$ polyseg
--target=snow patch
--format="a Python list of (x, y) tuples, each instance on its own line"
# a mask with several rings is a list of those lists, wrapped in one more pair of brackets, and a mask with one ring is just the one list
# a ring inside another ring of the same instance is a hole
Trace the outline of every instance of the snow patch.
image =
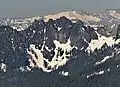
[[(70, 39), (67, 40), (69, 41), (65, 44), (61, 44), (59, 41), (55, 40), (53, 41), (56, 47), (54, 51), (55, 53), (54, 57), (53, 57), (51, 62), (49, 62), (48, 66), (51, 66), (49, 67), (54, 68), (56, 65), (56, 68), (57, 70), (59, 66), (62, 66), (66, 64), (69, 59), (66, 57), (70, 57), (70, 54), (67, 55), (66, 52), (70, 52), (72, 49), (72, 47), (70, 45), (71, 41), (70, 43)], [(64, 51), (64, 52), (62, 56), (58, 56), (57, 58), (58, 50), (59, 48), (63, 49), (61, 50)], [(56, 62), (56, 60), (57, 60), (57, 61)]]
[(23, 71), (21, 72), (25, 71), (24, 67), (21, 66), (19, 69), (21, 70), (19, 71)]
[(108, 72), (110, 72), (110, 69), (107, 69)]
[(89, 51), (90, 50), (94, 51), (96, 48), (99, 49), (100, 49), (106, 42), (108, 46), (111, 46), (115, 44), (115, 40), (111, 37), (108, 37), (102, 36), (96, 32), (97, 36), (98, 34), (98, 39), (96, 40), (91, 40), (91, 43), (90, 41), (89, 45), (86, 50)]
[(118, 68), (120, 65), (115, 66)]
[[(31, 59), (29, 59), (30, 65), (31, 66), (34, 68), (35, 67), (37, 67), (41, 69), (46, 72), (50, 72), (56, 69), (58, 69), (58, 67), (65, 65), (69, 59), (71, 50), (74, 48), (72, 46), (71, 48), (70, 42), (71, 44), (70, 39), (68, 39), (67, 43), (63, 44), (65, 43), (60, 43), (59, 41), (55, 40), (53, 41), (55, 45), (56, 48), (54, 50), (55, 53), (51, 61), (50, 61), (46, 58), (43, 57), (43, 55), (42, 50), (44, 49), (38, 50), (40, 49), (36, 49), (34, 44), (31, 44), (29, 48), (29, 50), (27, 50), (27, 52), (31, 57)], [(60, 48), (63, 52), (63, 54), (61, 55), (59, 55), (59, 50)], [(45, 65), (44, 61), (47, 62), (47, 67), (45, 67)], [(49, 71), (48, 68), (48, 67), (50, 67)], [(33, 62), (34, 60), (35, 64)], [(66, 53), (67, 51), (67, 55)], [(47, 49), (47, 46), (46, 47)]]
[(19, 69), (22, 73), (23, 72), (31, 71), (31, 68), (28, 66), (24, 67), (22, 66), (21, 65)]
[(113, 28), (117, 25), (114, 24), (110, 27)]
[(69, 72), (68, 72), (63, 71), (59, 73), (64, 76), (69, 76)]
[[(32, 66), (34, 67), (35, 66), (39, 68), (42, 68), (44, 70), (42, 71), (47, 71), (45, 67), (44, 66), (44, 59), (43, 55), (40, 50), (35, 48), (35, 45), (31, 44), (29, 49), (31, 49), (29, 50), (31, 51), (27, 50), (28, 54), (32, 57), (32, 61), (33, 59), (34, 61), (36, 64), (36, 65), (31, 61)], [(33, 54), (33, 52), (34, 52), (34, 53)], [(37, 58), (36, 59), (36, 57), (37, 57)]]
[(6, 68), (6, 64), (2, 63), (1, 62), (0, 67), (1, 71), (6, 72), (7, 66)]
[(58, 31), (60, 31), (62, 28), (63, 27), (58, 27)]

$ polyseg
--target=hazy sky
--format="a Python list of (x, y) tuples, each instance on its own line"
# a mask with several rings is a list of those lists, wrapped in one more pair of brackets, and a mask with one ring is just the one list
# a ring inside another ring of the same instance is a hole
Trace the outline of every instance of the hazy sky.
[(30, 16), (42, 16), (48, 14), (64, 11), (69, 10), (75, 10), (79, 11), (82, 10), (91, 12), (96, 11), (104, 11), (105, 9), (114, 8), (120, 8), (120, 0), (0, 0), (0, 18), (3, 17), (13, 17)]

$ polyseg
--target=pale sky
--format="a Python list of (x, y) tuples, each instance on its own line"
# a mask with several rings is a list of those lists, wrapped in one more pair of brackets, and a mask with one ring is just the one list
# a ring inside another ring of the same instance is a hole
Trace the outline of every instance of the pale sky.
[(81, 11), (81, 10), (90, 12), (94, 12), (98, 11), (96, 12), (104, 11), (106, 9), (116, 9), (120, 8), (120, 0), (0, 0), (0, 18), (5, 17), (19, 17), (23, 16), (21, 17), (32, 16), (43, 16), (43, 15), (55, 13), (63, 11), (72, 10)]

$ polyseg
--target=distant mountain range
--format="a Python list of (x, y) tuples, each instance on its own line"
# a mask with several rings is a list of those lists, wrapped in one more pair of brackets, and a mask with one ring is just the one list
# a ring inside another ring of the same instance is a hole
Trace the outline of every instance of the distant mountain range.
[(119, 84), (120, 76), (119, 77), (120, 69), (120, 63), (119, 59), (120, 55), (120, 24), (119, 26), (120, 20), (120, 14), (118, 10), (107, 10), (102, 13), (92, 13), (84, 12), (68, 11), (42, 17), (12, 18), (4, 18), (0, 20), (0, 87), (120, 87), (120, 82)]

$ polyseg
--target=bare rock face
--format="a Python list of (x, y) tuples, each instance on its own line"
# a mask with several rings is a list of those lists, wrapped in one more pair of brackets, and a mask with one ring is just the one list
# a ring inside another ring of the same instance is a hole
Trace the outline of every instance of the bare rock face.
[(115, 87), (113, 86), (119, 87), (120, 85), (118, 81), (119, 81), (119, 52), (119, 26), (115, 39), (112, 37), (107, 37), (98, 33), (101, 32), (96, 30), (92, 27), (84, 25), (84, 24), (81, 20), (74, 22), (64, 16), (54, 20), (50, 19), (46, 22), (43, 20), (36, 20), (26, 29), (22, 31), (19, 31), (15, 30), (8, 26), (0, 26), (0, 83), (0, 87), (40, 87), (38, 86), (45, 87), (100, 87)]

